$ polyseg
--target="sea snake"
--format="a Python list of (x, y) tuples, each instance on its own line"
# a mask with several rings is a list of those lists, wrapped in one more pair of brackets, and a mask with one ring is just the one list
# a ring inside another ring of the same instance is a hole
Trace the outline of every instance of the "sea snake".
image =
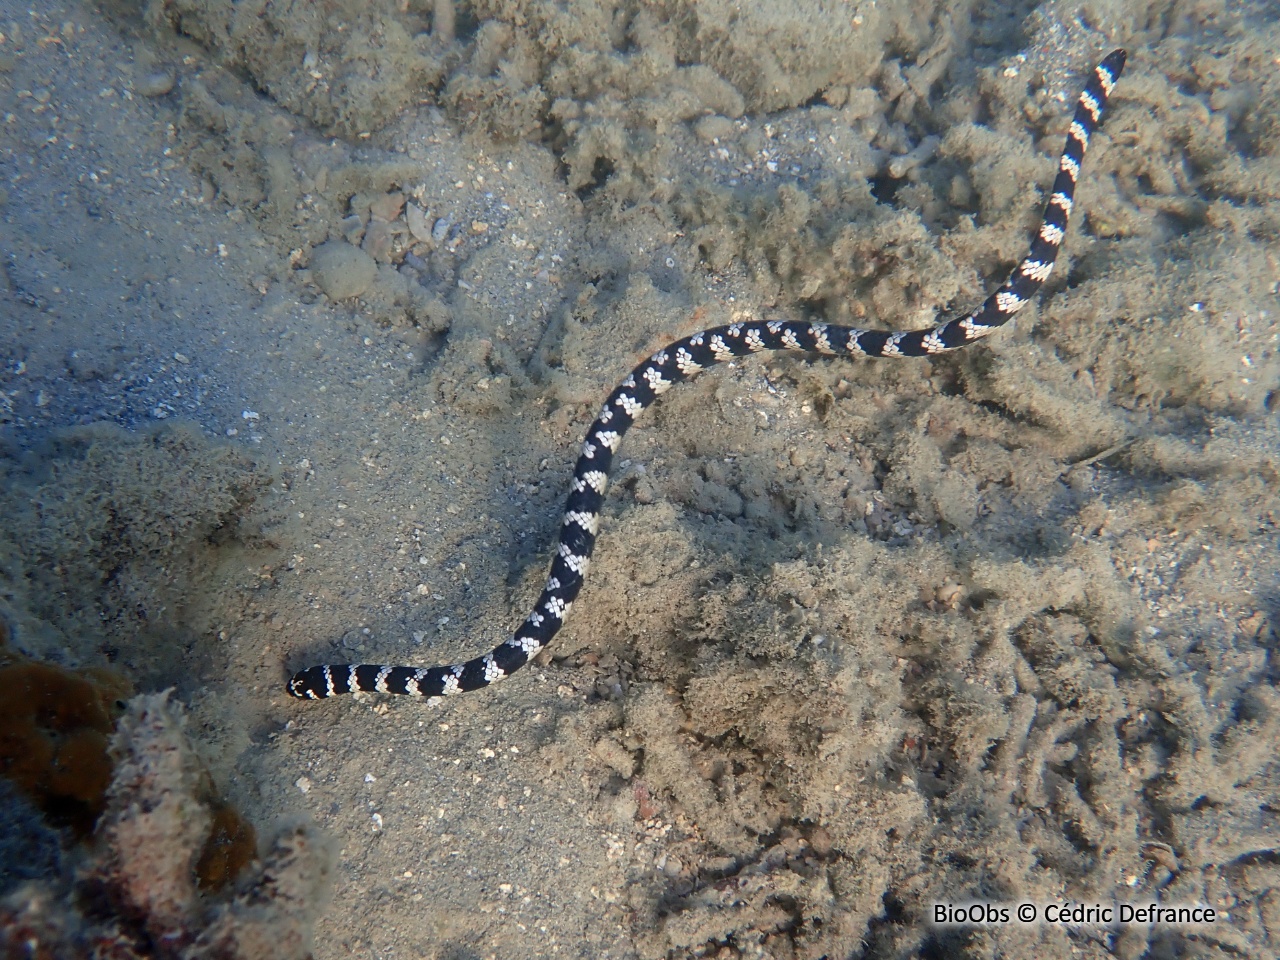
[(511, 675), (547, 646), (562, 626), (583, 584), (595, 543), (612, 460), (623, 437), (638, 416), (672, 386), (720, 362), (767, 351), (787, 351), (863, 357), (917, 357), (937, 355), (976, 342), (1004, 324), (1036, 294), (1050, 274), (1067, 227), (1082, 159), (1127, 57), (1124, 50), (1114, 50), (1095, 67), (1078, 101), (1043, 218), (1027, 254), (996, 292), (971, 313), (920, 331), (875, 331), (814, 322), (776, 321), (741, 322), (707, 329), (670, 344), (640, 364), (612, 391), (587, 433), (573, 475), (556, 552), (546, 583), (531, 613), (510, 638), (490, 652), (463, 663), (428, 668), (382, 665), (317, 665), (295, 673), (288, 682), (287, 691), (296, 698), (319, 699), (356, 691), (434, 698), (484, 688)]

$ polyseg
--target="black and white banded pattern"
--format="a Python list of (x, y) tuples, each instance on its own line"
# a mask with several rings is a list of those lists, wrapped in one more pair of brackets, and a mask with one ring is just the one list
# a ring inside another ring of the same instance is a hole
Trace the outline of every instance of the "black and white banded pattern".
[(623, 436), (636, 419), (672, 386), (724, 361), (768, 351), (792, 351), (860, 357), (925, 357), (960, 348), (979, 340), (1004, 324), (1036, 294), (1051, 272), (1071, 214), (1076, 183), (1089, 138), (1101, 120), (1109, 96), (1125, 64), (1126, 52), (1118, 49), (1098, 63), (1079, 98), (1044, 215), (1029, 252), (995, 293), (973, 312), (922, 331), (898, 332), (866, 330), (813, 322), (773, 321), (747, 322), (707, 329), (675, 342), (643, 362), (612, 391), (586, 435), (574, 472), (555, 556), (544, 588), (533, 610), (510, 638), (491, 652), (463, 663), (427, 668), (380, 665), (318, 665), (298, 672), (288, 681), (288, 692), (297, 698), (320, 699), (353, 691), (386, 693), (431, 698), (480, 689), (511, 675), (547, 646), (563, 624), (582, 587), (594, 546), (611, 466)]

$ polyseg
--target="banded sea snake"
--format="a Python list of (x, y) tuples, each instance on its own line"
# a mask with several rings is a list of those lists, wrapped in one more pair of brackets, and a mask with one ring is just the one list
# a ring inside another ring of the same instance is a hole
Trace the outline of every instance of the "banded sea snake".
[(612, 460), (627, 429), (666, 389), (717, 363), (765, 351), (788, 351), (860, 357), (927, 357), (963, 347), (984, 337), (1004, 324), (1036, 294), (1051, 272), (1068, 223), (1081, 164), (1089, 139), (1101, 120), (1109, 96), (1124, 67), (1127, 52), (1118, 49), (1105, 57), (1094, 69), (1077, 103), (1045, 211), (1028, 253), (999, 288), (976, 311), (921, 331), (899, 332), (868, 330), (811, 322), (775, 321), (739, 323), (704, 330), (670, 344), (640, 364), (612, 391), (586, 435), (574, 472), (557, 548), (545, 586), (533, 610), (510, 638), (491, 652), (459, 664), (423, 668), (383, 665), (317, 665), (295, 673), (288, 683), (288, 692), (296, 698), (320, 699), (351, 692), (373, 692), (431, 698), (480, 689), (511, 675), (546, 647), (560, 629), (582, 587), (594, 547)]

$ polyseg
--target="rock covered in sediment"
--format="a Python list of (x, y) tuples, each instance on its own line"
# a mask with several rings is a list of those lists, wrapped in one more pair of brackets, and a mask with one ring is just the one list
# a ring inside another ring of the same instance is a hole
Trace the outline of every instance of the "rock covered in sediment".
[(316, 283), (331, 300), (342, 300), (357, 296), (367, 291), (374, 281), (377, 271), (376, 261), (363, 250), (343, 240), (330, 240), (312, 250), (310, 270)]
[(280, 830), (262, 858), (241, 875), (233, 893), (220, 895), (199, 891), (198, 862), (215, 821), (207, 774), (185, 732), (185, 714), (164, 692), (131, 699), (110, 744), (116, 768), (98, 830), (98, 846), (76, 873), (25, 885), (0, 902), (0, 957), (37, 956), (60, 960), (103, 955), (99, 948), (109, 943), (112, 960), (259, 960), (302, 960), (310, 956), (313, 923), (325, 899), (333, 856), (322, 836), (307, 824), (292, 824)]
[(180, 709), (164, 693), (135, 697), (120, 721), (110, 747), (117, 766), (108, 794), (108, 806), (98, 827), (107, 851), (100, 868), (108, 884), (126, 908), (145, 916), (149, 933), (158, 938), (168, 937), (188, 926), (188, 916), (197, 898), (195, 864), (210, 828), (210, 811), (199, 799), (203, 769), (184, 732), (185, 720)]
[(310, 956), (313, 922), (327, 897), (331, 852), (321, 837), (307, 825), (300, 824), (281, 831), (266, 854), (252, 882), (245, 886), (233, 900), (212, 910), (200, 938), (187, 953), (183, 960), (250, 960), (261, 957), (301, 960)]

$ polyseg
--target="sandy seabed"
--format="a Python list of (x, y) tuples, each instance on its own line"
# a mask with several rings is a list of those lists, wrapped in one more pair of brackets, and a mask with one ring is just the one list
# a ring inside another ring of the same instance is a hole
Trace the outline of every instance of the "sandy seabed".
[[(1279, 492), (1280, 6), (1274, 2), (657, 2), (233, 0), (0, 4), (0, 226), (7, 283), (0, 290), (0, 607), (24, 653), (73, 666), (112, 663), (145, 691), (174, 687), (213, 779), (259, 825), (309, 816), (337, 850), (331, 896), (314, 930), (314, 957), (734, 957), (1275, 957), (1280, 950)], [(1113, 46), (1129, 49), (1128, 67), (1086, 161), (1058, 268), (1037, 303), (988, 341), (950, 357), (895, 362), (770, 355), (724, 366), (671, 393), (626, 437), (588, 583), (549, 656), (496, 688), (438, 705), (368, 697), (300, 704), (282, 689), (289, 670), (331, 659), (438, 664), (500, 643), (538, 593), (581, 434), (614, 383), (658, 344), (702, 327), (760, 315), (913, 330), (977, 304), (1027, 249), (1082, 79)], [(1213, 906), (1217, 920), (1201, 924), (930, 923), (937, 904), (1148, 904)]]

